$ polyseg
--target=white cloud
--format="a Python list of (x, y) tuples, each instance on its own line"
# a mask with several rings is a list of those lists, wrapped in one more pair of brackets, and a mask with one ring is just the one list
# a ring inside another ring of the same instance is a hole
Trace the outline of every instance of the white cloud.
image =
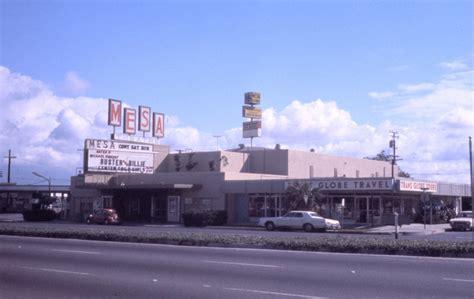
[(440, 67), (453, 71), (458, 71), (468, 69), (468, 66), (461, 60), (454, 60), (456, 61), (448, 62), (443, 62), (439, 64)]
[(412, 93), (422, 91), (432, 90), (435, 86), (435, 84), (431, 83), (421, 83), (419, 84), (400, 84), (398, 87), (399, 90), (406, 93)]
[(383, 92), (375, 92), (373, 91), (368, 93), (369, 96), (375, 99), (386, 99), (394, 96), (396, 94), (393, 92), (387, 92), (389, 91)]
[(73, 71), (70, 71), (66, 73), (65, 78), (63, 85), (63, 90), (69, 95), (75, 96), (82, 95), (87, 91), (90, 86), (90, 83), (84, 79), (80, 78), (80, 77), (77, 73)]
[[(473, 105), (472, 70), (460, 73), (452, 73), (441, 78), (440, 82), (399, 85), (396, 92), (386, 92), (387, 100), (380, 104), (380, 111), (385, 111), (388, 120), (378, 124), (359, 124), (355, 122), (349, 112), (338, 107), (336, 102), (319, 99), (308, 102), (294, 101), (282, 109), (268, 108), (263, 111), (263, 137), (254, 139), (254, 145), (273, 148), (277, 143), (283, 147), (308, 151), (311, 147), (321, 153), (358, 157), (372, 156), (388, 147), (389, 130), (399, 130), (398, 153), (403, 159), (400, 163), (403, 170), (425, 179), (439, 179), (458, 182), (468, 182), (468, 166), (466, 155), (467, 136), (473, 133)], [(81, 149), (85, 138), (106, 138), (112, 131), (106, 124), (107, 110), (107, 99), (80, 97), (58, 97), (44, 83), (23, 75), (12, 73), (0, 65), (0, 114), (0, 152), (5, 154), (10, 147), (17, 158), (14, 162), (23, 176), (31, 176), (31, 170), (66, 179), (74, 174), (76, 167), (82, 167)], [(213, 135), (193, 127), (179, 127), (179, 118), (167, 114), (166, 127), (166, 136), (161, 144), (169, 144), (172, 150), (191, 149), (195, 151), (216, 149), (216, 140)], [(224, 131), (218, 143), (221, 149), (235, 148), (240, 143), (249, 144), (249, 140), (242, 138), (242, 129), (238, 126)]]

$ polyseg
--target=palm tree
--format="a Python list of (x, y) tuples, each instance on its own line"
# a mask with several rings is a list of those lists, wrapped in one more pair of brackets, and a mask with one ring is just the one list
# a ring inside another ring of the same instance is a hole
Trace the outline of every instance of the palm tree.
[(290, 184), (287, 188), (285, 194), (286, 202), (285, 200), (287, 211), (292, 210), (308, 210), (313, 211), (318, 210), (321, 206), (324, 195), (320, 192), (319, 188), (313, 188), (311, 183), (307, 182), (299, 182), (297, 181)]

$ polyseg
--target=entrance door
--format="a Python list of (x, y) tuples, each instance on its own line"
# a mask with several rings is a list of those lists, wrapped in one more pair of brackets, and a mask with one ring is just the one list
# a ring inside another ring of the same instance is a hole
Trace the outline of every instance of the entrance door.
[(365, 197), (362, 197), (358, 198), (358, 203), (359, 217), (358, 222), (361, 223), (367, 223), (368, 219), (367, 215), (368, 213), (367, 198)]
[(178, 196), (168, 196), (168, 213), (167, 218), (169, 222), (179, 222), (180, 218), (180, 197)]

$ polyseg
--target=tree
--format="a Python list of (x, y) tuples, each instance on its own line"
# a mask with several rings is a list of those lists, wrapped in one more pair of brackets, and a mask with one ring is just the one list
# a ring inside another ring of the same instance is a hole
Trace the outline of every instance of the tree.
[(199, 162), (193, 161), (193, 159), (194, 153), (189, 153), (188, 156), (188, 160), (185, 166), (185, 168), (189, 171), (191, 171), (198, 163)]
[[(375, 160), (379, 161), (392, 162), (392, 156), (387, 154), (386, 154), (384, 150), (383, 150), (375, 156), (373, 157), (366, 157), (363, 159)], [(399, 177), (409, 178), (411, 177), (409, 173), (404, 171), (403, 170), (399, 168), (398, 178)], [(396, 166), (396, 161), (395, 164)]]
[(375, 156), (373, 157), (365, 157), (364, 159), (374, 160), (381, 161), (391, 162), (392, 160), (391, 156), (387, 154), (386, 154), (384, 150), (383, 150)]
[(286, 207), (287, 211), (292, 210), (308, 210), (312, 211), (319, 210), (322, 204), (322, 200), (324, 197), (320, 192), (319, 188), (313, 188), (311, 183), (307, 182), (294, 182), (288, 186), (285, 192), (286, 203)]
[(175, 171), (179, 172), (180, 171), (182, 167), (180, 159), (181, 157), (181, 153), (179, 153), (174, 156), (175, 167)]

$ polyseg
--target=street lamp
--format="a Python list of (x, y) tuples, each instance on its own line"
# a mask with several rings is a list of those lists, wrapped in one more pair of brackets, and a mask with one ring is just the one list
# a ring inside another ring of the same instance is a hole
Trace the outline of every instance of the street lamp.
[(36, 172), (32, 172), (32, 174), (39, 177), (44, 179), (48, 181), (48, 197), (51, 197), (51, 178), (49, 177), (44, 176)]

